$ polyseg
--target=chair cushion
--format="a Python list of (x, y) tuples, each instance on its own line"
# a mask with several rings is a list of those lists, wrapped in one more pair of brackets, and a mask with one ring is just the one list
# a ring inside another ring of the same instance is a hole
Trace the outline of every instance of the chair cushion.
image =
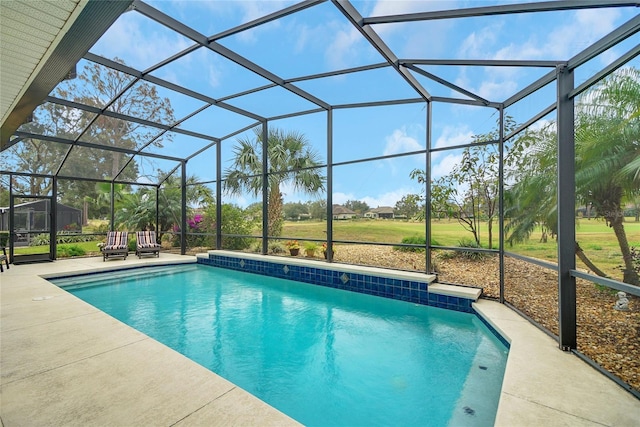
[(103, 248), (103, 250), (123, 249), (128, 248), (128, 232), (114, 231), (116, 232), (107, 232), (107, 240), (106, 244)]
[(154, 248), (161, 246), (156, 242), (156, 238), (155, 231), (138, 231), (137, 234), (137, 248)]

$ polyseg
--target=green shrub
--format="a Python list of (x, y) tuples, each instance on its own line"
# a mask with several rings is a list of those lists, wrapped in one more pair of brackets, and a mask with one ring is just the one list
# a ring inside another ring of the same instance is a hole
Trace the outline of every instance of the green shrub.
[[(234, 205), (228, 204), (222, 204), (222, 234), (231, 234), (250, 235), (253, 228), (253, 224), (247, 220), (245, 215), (242, 209)], [(243, 250), (249, 248), (254, 240), (246, 237), (237, 237), (223, 236), (222, 241), (222, 248), (229, 250)]]
[(130, 239), (128, 243), (128, 250), (131, 252), (135, 252), (137, 247), (137, 241), (135, 237)]
[[(414, 236), (404, 237), (400, 243), (407, 244), (411, 244), (420, 245), (423, 247), (414, 247), (394, 246), (393, 249), (398, 251), (407, 252), (413, 252), (424, 253), (426, 244), (426, 237), (417, 235), (412, 235)], [(439, 246), (439, 243), (432, 238), (431, 241), (431, 246)]]
[(284, 253), (289, 251), (285, 251), (285, 248), (282, 242), (270, 242), (269, 247), (269, 252), (275, 254), (279, 254)]
[(31, 238), (29, 246), (38, 246), (49, 245), (50, 239), (50, 238), (49, 234), (42, 233), (35, 236)]
[(9, 236), (9, 232), (7, 231), (0, 231), (0, 245), (1, 247), (5, 247), (8, 246)]
[[(458, 257), (474, 261), (478, 261), (487, 258), (487, 253), (482, 252), (466, 251), (459, 251), (456, 253)], [(482, 248), (475, 240), (467, 239), (460, 239), (457, 246), (464, 248)]]
[[(71, 243), (79, 243), (93, 241), (95, 237), (88, 235), (80, 234), (75, 232), (63, 231), (59, 231), (56, 235), (56, 241), (58, 244)], [(47, 242), (48, 245), (48, 239)]]
[[(438, 253), (438, 258), (445, 260), (448, 259), (464, 259), (474, 261), (478, 261), (486, 259), (490, 255), (485, 252), (466, 251), (446, 251)], [(458, 247), (463, 248), (483, 248), (474, 240), (465, 238), (458, 241)]]
[(105, 223), (100, 223), (95, 225), (93, 228), (93, 232), (95, 233), (99, 233), (106, 234), (109, 230), (109, 223), (107, 222), (103, 222)]
[(58, 257), (67, 257), (82, 256), (86, 254), (86, 251), (78, 245), (59, 245), (57, 248), (57, 253)]

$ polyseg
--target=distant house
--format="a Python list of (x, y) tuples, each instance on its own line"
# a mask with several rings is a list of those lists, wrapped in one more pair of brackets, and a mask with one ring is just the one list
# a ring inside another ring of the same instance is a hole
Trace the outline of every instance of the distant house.
[(344, 219), (352, 219), (357, 217), (357, 214), (353, 211), (343, 206), (339, 205), (332, 205), (332, 215), (333, 219), (339, 220)]
[(391, 219), (395, 218), (394, 211), (393, 207), (384, 206), (369, 210), (369, 211), (364, 214), (365, 218), (380, 219)]

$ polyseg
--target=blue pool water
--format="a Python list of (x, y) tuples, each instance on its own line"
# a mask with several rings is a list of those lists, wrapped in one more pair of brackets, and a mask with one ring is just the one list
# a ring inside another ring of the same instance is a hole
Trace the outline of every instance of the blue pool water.
[(56, 284), (103, 311), (176, 350), (255, 395), (303, 424), (311, 426), (418, 426), (493, 425), (508, 351), (475, 315), (463, 313), (291, 281), (199, 265), (148, 268), (54, 280)]

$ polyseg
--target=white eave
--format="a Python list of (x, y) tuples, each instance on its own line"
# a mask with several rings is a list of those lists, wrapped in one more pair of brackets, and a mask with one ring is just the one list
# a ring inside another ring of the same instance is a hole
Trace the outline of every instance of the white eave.
[(5, 149), (12, 134), (25, 120), (57, 84), (62, 80), (89, 49), (132, 2), (116, 0), (66, 0), (44, 1), (20, 0), (1, 0), (0, 8), (0, 150)]

